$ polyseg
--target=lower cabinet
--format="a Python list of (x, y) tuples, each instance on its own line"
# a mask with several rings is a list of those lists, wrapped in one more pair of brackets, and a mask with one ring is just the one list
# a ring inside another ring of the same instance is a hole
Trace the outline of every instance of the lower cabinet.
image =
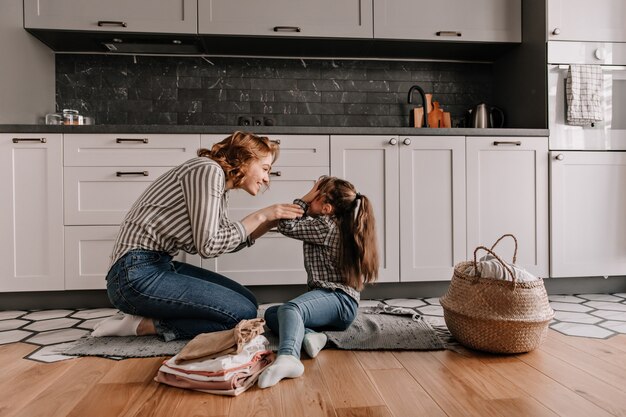
[(0, 228), (2, 235), (0, 250), (2, 257), (0, 264), (0, 292), (64, 290), (63, 212), (63, 139), (61, 134), (0, 134), (0, 214)]
[(551, 253), (551, 277), (620, 276), (626, 275), (626, 176), (626, 153), (615, 152), (551, 151), (550, 155)]
[[(490, 245), (504, 233), (513, 233), (520, 243), (517, 263), (538, 276), (548, 277), (548, 138), (519, 138), (420, 136), (331, 136), (331, 173), (353, 182), (359, 191), (371, 198), (375, 210), (381, 260), (380, 282), (434, 281), (451, 279), (455, 263), (473, 258), (474, 248), (480, 245)], [(510, 260), (513, 250), (512, 241), (503, 241), (497, 251)]]
[(331, 136), (331, 174), (342, 177), (353, 183), (359, 192), (367, 196), (372, 202), (375, 211), (381, 266), (378, 282), (400, 282), (450, 280), (454, 264), (465, 258), (465, 186), (464, 182), (465, 160), (465, 137), (448, 137), (349, 136)]
[[(517, 263), (536, 276), (547, 278), (549, 274), (548, 195), (548, 137), (467, 137), (466, 145), (467, 171), (467, 258), (473, 260), (473, 250), (480, 245), (490, 247), (499, 237), (506, 233), (511, 233), (517, 238), (518, 244)], [(507, 261), (511, 261), (514, 251), (514, 244), (511, 238), (498, 243), (497, 254)], [(487, 253), (481, 250), (479, 257)]]

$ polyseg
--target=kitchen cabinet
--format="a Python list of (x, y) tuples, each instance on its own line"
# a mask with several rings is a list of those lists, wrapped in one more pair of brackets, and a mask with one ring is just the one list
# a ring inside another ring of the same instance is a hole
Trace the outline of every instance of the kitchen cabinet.
[(626, 28), (623, 21), (626, 16), (626, 3), (622, 0), (596, 0), (592, 2), (585, 0), (547, 0), (548, 23), (547, 28), (547, 40), (554, 41), (585, 41), (608, 42), (626, 42)]
[[(76, 134), (65, 134), (64, 139), (64, 213), (65, 235), (65, 289), (105, 289), (105, 279), (114, 242), (120, 225), (128, 210), (144, 190), (161, 175), (173, 167), (195, 156), (200, 144), (200, 135)], [(177, 259), (184, 260), (196, 265), (200, 263), (199, 259), (182, 254)]]
[(626, 154), (621, 152), (550, 151), (550, 185), (551, 277), (626, 276), (626, 193)]
[(199, 34), (224, 35), (232, 35), (305, 37), (372, 38), (372, 0), (319, 0), (314, 2), (303, 0), (273, 0), (269, 2), (261, 2), (253, 0), (198, 0), (198, 30)]
[(162, 0), (157, 2), (150, 0), (135, 0), (131, 1), (119, 0), (100, 1), (96, 0), (24, 0), (24, 27), (28, 29), (37, 29), (118, 32), (139, 33), (164, 33), (197, 34), (197, 0)]
[(0, 292), (53, 290), (60, 290), (64, 289), (63, 214), (63, 149), (62, 134), (0, 134), (0, 191), (3, 197), (0, 201), (2, 240), (0, 247), (2, 258), (0, 265)]
[[(473, 260), (473, 251), (478, 245), (490, 246), (503, 234), (510, 233), (516, 236), (519, 245), (517, 263), (533, 274), (540, 277), (548, 277), (549, 270), (548, 233), (548, 138), (538, 137), (467, 137), (466, 147), (467, 169), (467, 258)], [(513, 256), (513, 240), (505, 240), (498, 245), (497, 253), (509, 262)]]
[(374, 39), (402, 39), (459, 42), (521, 42), (521, 0), (475, 0), (470, 2), (459, 0), (440, 0), (435, 2), (426, 0), (374, 0)]
[(379, 282), (399, 282), (449, 280), (452, 275), (454, 264), (465, 259), (465, 137), (438, 137), (359, 136), (343, 136), (331, 136), (331, 174), (345, 178), (354, 184), (358, 191), (370, 199), (374, 208), (376, 220), (380, 259)]
[[(270, 175), (270, 188), (265, 192), (253, 197), (242, 190), (231, 190), (229, 198), (229, 217), (233, 219), (241, 219), (256, 210), (277, 203), (289, 203), (307, 193), (313, 186), (320, 176), (329, 174), (329, 135), (272, 135), (272, 139), (280, 142), (280, 156), (273, 166)], [(307, 276), (304, 265), (301, 241), (286, 237), (276, 231), (271, 231), (255, 241), (254, 245), (237, 252), (224, 254), (216, 258), (202, 259), (202, 267), (215, 271), (245, 285), (267, 285), (306, 284)], [(223, 139), (224, 135), (202, 135), (202, 147), (209, 148), (216, 142)]]

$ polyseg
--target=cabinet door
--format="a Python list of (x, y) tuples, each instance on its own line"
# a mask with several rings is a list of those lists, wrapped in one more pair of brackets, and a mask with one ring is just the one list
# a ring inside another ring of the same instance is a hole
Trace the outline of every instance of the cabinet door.
[(109, 0), (105, 1), (93, 0), (24, 0), (24, 28), (99, 31), (126, 32), (132, 33), (141, 32), (164, 33), (197, 34), (197, 5), (195, 0), (163, 0), (159, 1), (147, 0)]
[(547, 40), (578, 41), (621, 42), (626, 42), (626, 29), (624, 22), (626, 15), (626, 2), (622, 0), (596, 0), (592, 2), (585, 0), (548, 0), (548, 31)]
[(248, 35), (273, 36), (372, 38), (372, 0), (320, 0), (316, 1), (296, 0), (274, 0), (270, 2), (262, 2), (254, 0), (198, 0), (198, 26), (200, 34)]
[[(466, 143), (467, 173), (467, 257), (472, 260), (474, 250), (477, 246), (482, 245), (489, 247), (503, 234), (510, 233), (516, 237), (519, 245), (518, 250), (517, 263), (534, 275), (544, 278), (548, 276), (548, 138), (512, 137), (501, 138), (487, 137), (468, 137)], [(495, 252), (509, 262), (512, 258), (514, 248), (512, 240), (508, 239), (499, 244)]]
[(398, 148), (397, 142), (399, 138), (392, 136), (347, 136), (331, 136), (331, 174), (345, 179), (354, 184), (358, 192), (367, 196), (373, 204), (376, 221), (380, 261), (379, 282), (399, 282), (399, 223)]
[(419, 137), (401, 137), (399, 146), (400, 168), (400, 217), (401, 221), (400, 238), (401, 282), (451, 280), (455, 263), (465, 260), (466, 250), (465, 169), (465, 137)]
[(0, 222), (2, 233), (0, 272), (0, 291), (29, 291), (62, 290), (64, 273), (63, 262), (63, 196), (62, 135), (21, 134), (17, 135), (0, 134), (0, 191), (3, 196), (0, 200)]
[(551, 210), (550, 214), (551, 236), (551, 277), (603, 276), (626, 276), (626, 204), (626, 154), (621, 152), (554, 152), (550, 152), (550, 196)]
[(441, 0), (437, 1), (421, 0), (374, 0), (374, 38), (381, 39), (413, 39), (461, 42), (468, 41), (493, 42), (521, 42), (521, 0), (474, 0), (470, 2), (461, 0)]
[(65, 225), (119, 225), (128, 211), (145, 189), (157, 178), (171, 168), (168, 167), (66, 167), (64, 176), (65, 192)]

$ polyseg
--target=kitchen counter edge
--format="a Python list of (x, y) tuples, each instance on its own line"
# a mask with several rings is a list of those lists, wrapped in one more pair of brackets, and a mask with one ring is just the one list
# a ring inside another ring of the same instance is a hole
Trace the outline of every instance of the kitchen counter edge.
[(470, 128), (441, 128), (433, 129), (429, 128), (383, 127), (352, 127), (278, 126), (260, 126), (256, 127), (244, 126), (217, 126), (165, 125), (100, 125), (78, 126), (32, 125), (10, 125), (0, 125), (0, 133), (43, 133), (51, 134), (55, 133), (72, 134), (108, 134), (112, 133), (143, 134), (227, 134), (233, 131), (240, 130), (250, 131), (262, 135), (282, 134), (305, 135), (382, 135), (415, 136), (549, 136), (549, 129), (537, 129), (515, 128), (502, 129), (490, 128), (486, 129)]

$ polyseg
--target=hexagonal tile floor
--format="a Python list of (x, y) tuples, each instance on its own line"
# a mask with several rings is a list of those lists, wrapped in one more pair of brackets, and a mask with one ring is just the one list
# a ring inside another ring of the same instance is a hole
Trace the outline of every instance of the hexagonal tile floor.
[[(44, 362), (54, 362), (73, 358), (62, 353), (75, 341), (88, 334), (97, 322), (117, 313), (117, 309), (107, 308), (74, 310), (66, 309), (31, 311), (0, 311), (0, 345), (18, 342), (23, 342), (40, 346), (37, 350), (28, 355), (26, 359)], [(626, 334), (626, 293), (596, 294), (554, 295), (548, 297), (555, 312), (555, 317), (549, 327), (565, 335), (605, 339), (618, 334)], [(361, 300), (361, 307), (376, 306), (381, 300), (387, 304), (411, 308), (419, 312), (425, 320), (436, 326), (445, 325), (442, 308), (437, 298), (411, 299)], [(260, 305), (261, 312), (272, 304)]]

